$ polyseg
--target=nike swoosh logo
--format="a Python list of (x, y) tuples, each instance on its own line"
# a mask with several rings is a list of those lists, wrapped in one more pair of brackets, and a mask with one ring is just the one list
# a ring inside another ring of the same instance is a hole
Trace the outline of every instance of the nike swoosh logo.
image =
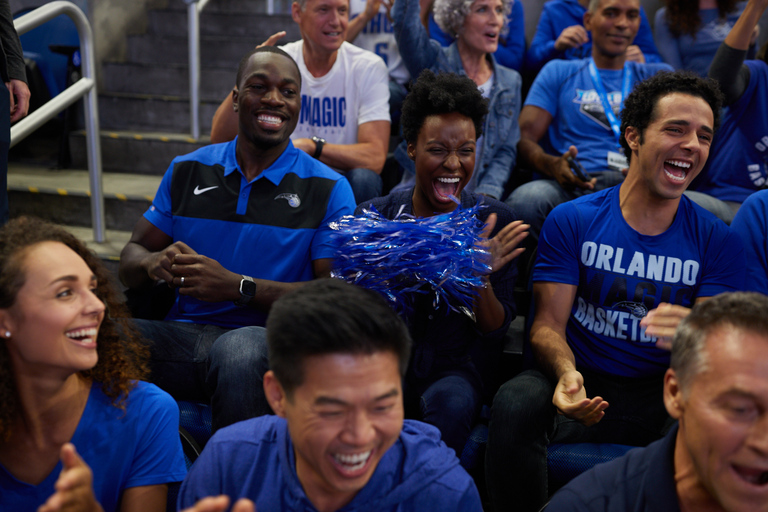
[(194, 195), (199, 195), (204, 193), (208, 191), (214, 189), (219, 187), (217, 186), (213, 186), (201, 189), (197, 185), (194, 191)]

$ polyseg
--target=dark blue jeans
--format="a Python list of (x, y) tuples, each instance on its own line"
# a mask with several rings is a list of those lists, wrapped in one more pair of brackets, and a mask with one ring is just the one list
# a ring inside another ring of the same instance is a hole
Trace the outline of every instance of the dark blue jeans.
[(582, 370), (588, 397), (601, 396), (610, 403), (605, 415), (599, 423), (589, 427), (558, 414), (552, 403), (555, 384), (537, 370), (528, 370), (511, 379), (500, 388), (493, 401), (486, 454), (486, 480), (493, 511), (538, 511), (548, 499), (547, 448), (548, 443), (613, 443), (638, 446), (644, 446), (662, 437), (673, 423), (667, 413), (663, 403), (663, 378), (659, 376), (641, 379), (617, 378)]
[(151, 359), (151, 381), (177, 399), (212, 404), (213, 431), (233, 423), (272, 412), (263, 391), (263, 376), (268, 369), (268, 362), (266, 342), (266, 328), (253, 326), (231, 330), (217, 326), (168, 321), (160, 321), (137, 319), (136, 324), (143, 336), (150, 341)]
[(351, 186), (356, 204), (359, 204), (374, 198), (381, 196), (383, 188), (383, 182), (381, 176), (370, 169), (362, 168), (355, 168), (348, 171), (344, 174)]
[(448, 447), (453, 449), (459, 457), (477, 419), (481, 404), (480, 383), (472, 374), (458, 370), (441, 372), (428, 379), (407, 378), (404, 391), (408, 416), (423, 421), (440, 429), (442, 439)]

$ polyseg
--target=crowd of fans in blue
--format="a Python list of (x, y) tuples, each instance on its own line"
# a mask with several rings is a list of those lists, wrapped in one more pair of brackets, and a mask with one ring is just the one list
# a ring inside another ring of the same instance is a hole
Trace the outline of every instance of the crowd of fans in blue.
[[(140, 218), (120, 257), (119, 276), (125, 286), (140, 293), (173, 292), (170, 308), (160, 319), (132, 318), (100, 261), (63, 228), (23, 216), (0, 227), (0, 510), (160, 512), (169, 508), (195, 512), (419, 510), (747, 510), (768, 511), (768, 190), (768, 63), (754, 45), (768, 0), (671, 0), (656, 13), (653, 32), (639, 0), (548, 0), (529, 46), (525, 43), (523, 4), (516, 0), (297, 0), (290, 9), (303, 39), (276, 47), (283, 33), (276, 33), (243, 57), (214, 119), (210, 145), (171, 161), (150, 209)], [(384, 219), (432, 217), (478, 206), (483, 228), (476, 245), (487, 255), (487, 268), (470, 309), (452, 308), (427, 289), (398, 315), (378, 293), (330, 277), (338, 250), (333, 221), (375, 209)], [(547, 445), (588, 442), (646, 446), (576, 479), (553, 497), (547, 481)], [(187, 472), (178, 433), (176, 399), (211, 405), (214, 435)], [(478, 420), (489, 424), (481, 490), (457, 460)], [(499, 365), (506, 336), (517, 313), (525, 316), (525, 368), (510, 379)], [(182, 481), (177, 503), (167, 503), (167, 487)], [(515, 297), (531, 297), (525, 311)]]

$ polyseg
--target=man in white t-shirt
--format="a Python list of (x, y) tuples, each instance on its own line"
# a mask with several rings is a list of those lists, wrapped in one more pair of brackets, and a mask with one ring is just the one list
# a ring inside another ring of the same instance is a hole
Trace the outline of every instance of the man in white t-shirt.
[[(292, 17), (299, 26), (302, 39), (280, 47), (296, 60), (302, 76), (300, 120), (291, 137), (294, 146), (308, 153), (346, 176), (359, 203), (380, 195), (382, 191), (381, 173), (386, 159), (390, 130), (388, 72), (383, 60), (373, 53), (357, 47), (345, 41), (349, 22), (349, 0), (300, 0), (292, 4)], [(212, 142), (221, 142), (233, 139), (237, 132), (237, 120), (231, 94), (222, 102), (214, 116), (211, 135)], [(273, 45), (286, 33), (280, 32), (270, 37), (264, 44)]]
[(394, 33), (390, 12), (393, 2), (389, 0), (350, 0), (350, 21), (347, 33), (347, 41), (359, 47), (375, 53), (381, 57), (387, 66), (389, 74), (390, 106), (390, 113), (393, 123), (398, 121), (402, 103), (407, 93), (406, 85), (411, 77), (400, 55)]

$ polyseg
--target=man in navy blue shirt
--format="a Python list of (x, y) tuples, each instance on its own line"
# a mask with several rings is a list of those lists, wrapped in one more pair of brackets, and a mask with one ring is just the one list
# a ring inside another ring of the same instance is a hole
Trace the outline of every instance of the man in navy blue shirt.
[(671, 417), (678, 420), (678, 425), (661, 440), (608, 463), (599, 465), (575, 479), (557, 493), (545, 510), (549, 512), (578, 511), (654, 512), (701, 511), (737, 511), (764, 512), (768, 510), (768, 316), (768, 296), (742, 292), (722, 294), (696, 306), (680, 324), (672, 343), (671, 367), (664, 376), (664, 404)]

